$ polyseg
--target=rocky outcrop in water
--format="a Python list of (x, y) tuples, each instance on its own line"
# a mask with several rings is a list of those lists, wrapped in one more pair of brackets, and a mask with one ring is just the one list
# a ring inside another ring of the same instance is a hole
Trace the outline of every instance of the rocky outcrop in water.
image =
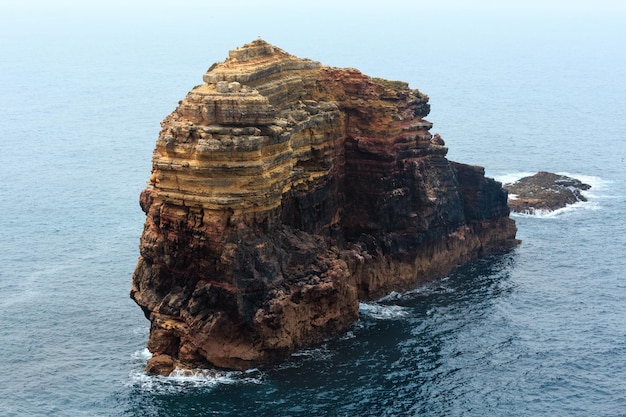
[(574, 203), (588, 201), (580, 192), (590, 189), (590, 185), (584, 183), (577, 179), (566, 176), (543, 171), (541, 171), (536, 174), (531, 176), (525, 177), (511, 184), (505, 184), (504, 187), (509, 193), (509, 205), (512, 210), (519, 213), (534, 214), (537, 210), (546, 211), (553, 211)]
[(146, 370), (167, 375), (175, 366), (243, 369), (284, 359), (294, 351), (346, 331), (358, 317), (359, 300), (376, 298), (395, 290), (406, 290), (446, 274), (459, 264), (515, 245), (516, 224), (508, 217), (507, 194), (498, 182), (485, 177), (483, 168), (448, 161), (442, 139), (429, 134), (432, 124), (423, 118), (429, 113), (428, 97), (404, 83), (371, 78), (354, 69), (336, 69), (293, 56), (261, 40), (231, 51), (225, 61), (212, 66), (203, 78), (204, 83), (192, 89), (172, 114), (166, 117), (157, 140), (149, 186), (141, 193), (140, 204), (147, 216), (140, 244), (140, 256), (133, 278), (131, 297), (141, 306), (151, 325), (148, 347), (153, 354)]

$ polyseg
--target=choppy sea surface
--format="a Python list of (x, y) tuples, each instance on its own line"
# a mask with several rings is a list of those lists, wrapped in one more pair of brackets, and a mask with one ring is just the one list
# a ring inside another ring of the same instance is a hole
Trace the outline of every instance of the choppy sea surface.
[[(3, 15), (0, 35), (0, 412), (4, 416), (464, 416), (626, 416), (626, 147), (626, 20), (623, 16), (575, 15), (420, 14), (414, 8), (406, 12), (356, 10), (348, 14), (293, 10), (289, 16), (271, 11), (235, 11), (225, 9), (175, 10), (165, 16), (87, 11)], [(542, 169), (568, 174), (591, 184), (587, 202), (535, 216), (514, 215), (522, 244), (514, 250), (468, 264), (428, 286), (360, 305), (360, 318), (348, 333), (296, 354), (279, 366), (236, 372), (210, 370), (164, 378), (144, 374), (148, 321), (128, 296), (144, 218), (137, 199), (150, 173), (151, 155), (161, 121), (196, 83), (212, 62), (224, 60), (228, 51), (259, 36), (292, 53), (331, 65), (356, 67), (369, 75), (408, 81), (431, 97), (433, 130), (446, 140), (452, 160), (485, 166), (488, 175), (507, 182)]]

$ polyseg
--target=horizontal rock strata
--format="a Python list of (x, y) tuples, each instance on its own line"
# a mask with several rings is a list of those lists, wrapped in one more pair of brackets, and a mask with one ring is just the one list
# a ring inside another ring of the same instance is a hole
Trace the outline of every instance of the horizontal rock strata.
[(528, 214), (534, 214), (538, 211), (553, 211), (574, 203), (587, 201), (586, 197), (582, 195), (582, 192), (591, 188), (590, 184), (586, 184), (577, 179), (566, 176), (548, 172), (541, 171), (536, 174), (531, 176), (525, 177), (511, 184), (505, 184), (504, 187), (510, 194), (509, 205), (511, 209), (516, 212)]
[(141, 193), (140, 204), (147, 216), (140, 244), (140, 258), (133, 276), (131, 296), (141, 306), (151, 325), (148, 347), (153, 354), (146, 370), (167, 375), (175, 366), (243, 369), (284, 359), (295, 350), (316, 343), (347, 330), (358, 317), (359, 299), (374, 299), (395, 290), (408, 289), (445, 274), (460, 263), (515, 246), (516, 226), (508, 216), (507, 195), (498, 182), (484, 177), (483, 168), (448, 161), (443, 140), (430, 134), (432, 124), (423, 118), (429, 113), (428, 97), (404, 83), (371, 78), (354, 69), (336, 69), (293, 56), (259, 39), (231, 52), (225, 61), (214, 65), (203, 77), (204, 83), (194, 88), (164, 121), (156, 144), (149, 186)]

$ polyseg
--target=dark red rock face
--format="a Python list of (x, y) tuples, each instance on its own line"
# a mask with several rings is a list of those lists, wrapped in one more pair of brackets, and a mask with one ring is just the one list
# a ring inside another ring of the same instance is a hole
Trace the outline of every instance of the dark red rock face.
[(154, 355), (146, 370), (165, 375), (175, 367), (216, 367), (242, 369), (284, 359), (294, 351), (346, 331), (358, 317), (358, 299), (373, 299), (394, 290), (405, 290), (449, 273), (457, 264), (517, 245), (515, 223), (508, 217), (507, 194), (497, 182), (485, 177), (483, 168), (447, 161), (443, 141), (430, 135), (431, 123), (423, 119), (429, 112), (428, 97), (404, 83), (370, 78), (355, 70), (329, 68), (312, 61), (296, 58), (260, 40), (230, 52), (229, 59), (211, 68), (204, 77), (205, 83), (193, 89), (163, 124), (154, 155), (150, 186), (142, 192), (140, 203), (147, 216), (131, 294), (152, 324), (148, 347)]

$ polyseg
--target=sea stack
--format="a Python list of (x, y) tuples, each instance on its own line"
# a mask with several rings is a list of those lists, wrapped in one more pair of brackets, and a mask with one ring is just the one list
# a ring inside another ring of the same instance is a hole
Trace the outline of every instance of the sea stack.
[(346, 331), (357, 320), (359, 300), (375, 299), (392, 291), (406, 290), (447, 274), (457, 265), (517, 245), (515, 223), (509, 216), (506, 192), (498, 182), (484, 176), (484, 168), (446, 160), (447, 148), (430, 134), (432, 123), (424, 119), (430, 108), (427, 96), (403, 82), (372, 78), (354, 69), (331, 68), (309, 59), (298, 58), (260, 39), (231, 51), (225, 61), (214, 65), (163, 122), (157, 141), (149, 184), (140, 197), (140, 205), (147, 216), (140, 244), (140, 257), (133, 276), (131, 295), (151, 322), (148, 346), (153, 355), (145, 370), (166, 376), (175, 368), (209, 367), (244, 369), (282, 360), (295, 351)]

